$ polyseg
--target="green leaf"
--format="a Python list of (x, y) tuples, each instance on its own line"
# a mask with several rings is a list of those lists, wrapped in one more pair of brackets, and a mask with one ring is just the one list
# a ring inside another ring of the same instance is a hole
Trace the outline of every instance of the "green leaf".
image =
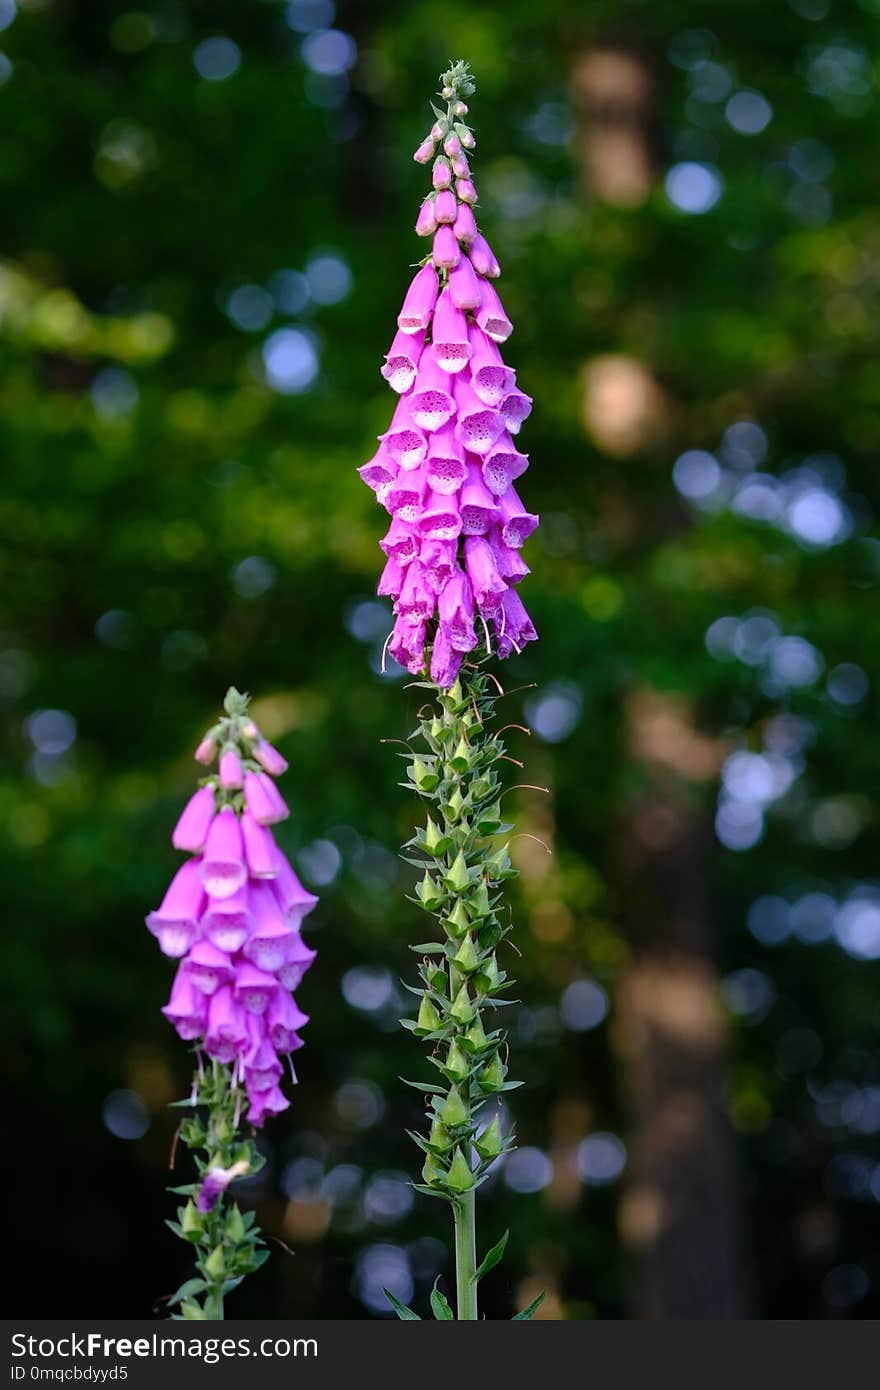
[(185, 1282), (167, 1301), (168, 1306), (172, 1307), (186, 1299), (207, 1289), (208, 1285), (206, 1281), (200, 1278), (194, 1278)]
[(531, 1320), (531, 1319), (546, 1297), (546, 1289), (529, 1304), (527, 1308), (515, 1315), (511, 1320)]
[(504, 1253), (509, 1237), (509, 1231), (506, 1230), (496, 1245), (492, 1247), (471, 1277), (471, 1282), (476, 1283), (487, 1273), (499, 1263)]
[(420, 1316), (401, 1302), (386, 1288), (383, 1291), (388, 1299), (397, 1315), (400, 1320), (421, 1320)]
[(431, 1293), (430, 1298), (431, 1307), (436, 1320), (454, 1320), (454, 1314), (447, 1300), (441, 1291), (438, 1290), (437, 1285), (439, 1281), (438, 1275)]

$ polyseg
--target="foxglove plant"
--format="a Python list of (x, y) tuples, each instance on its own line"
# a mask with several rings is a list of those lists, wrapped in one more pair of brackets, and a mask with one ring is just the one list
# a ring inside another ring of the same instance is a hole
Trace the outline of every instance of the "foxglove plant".
[(193, 1044), (196, 1066), (190, 1098), (178, 1104), (195, 1112), (181, 1123), (179, 1136), (194, 1155), (198, 1181), (172, 1190), (186, 1199), (170, 1229), (195, 1246), (198, 1275), (184, 1284), (170, 1300), (184, 1319), (222, 1319), (224, 1296), (268, 1258), (253, 1217), (225, 1199), (226, 1189), (237, 1178), (257, 1172), (264, 1162), (246, 1125), (256, 1128), (290, 1105), (280, 1088), (284, 1059), (303, 1044), (298, 1032), (308, 1020), (292, 996), (316, 955), (303, 941), (299, 928), (318, 900), (305, 890), (275, 841), (270, 827), (286, 818), (289, 811), (273, 780), (287, 769), (285, 759), (262, 736), (248, 713), (248, 698), (231, 688), (224, 703), (224, 715), (200, 742), (194, 757), (207, 768), (217, 760), (217, 769), (206, 776), (180, 816), (172, 836), (173, 846), (190, 855), (174, 877), (159, 908), (145, 918), (163, 953), (179, 961), (168, 1004), (162, 1010), (181, 1038)]
[[(418, 1015), (402, 1024), (428, 1044), (437, 1079), (412, 1084), (427, 1097), (427, 1130), (411, 1136), (425, 1157), (419, 1191), (448, 1201), (453, 1212), (458, 1320), (477, 1319), (477, 1282), (503, 1257), (506, 1233), (477, 1265), (474, 1196), (496, 1158), (512, 1149), (513, 1135), (502, 1131), (498, 1097), (520, 1083), (508, 1079), (506, 1031), (495, 1023), (510, 981), (495, 954), (511, 929), (502, 915), (502, 884), (516, 875), (501, 835), (512, 828), (502, 820), (499, 764), (506, 754), (501, 737), (489, 729), (500, 687), (481, 666), (493, 651), (503, 659), (537, 636), (515, 586), (529, 571), (519, 551), (539, 519), (526, 510), (513, 484), (529, 463), (513, 441), (533, 405), (499, 351), (513, 329), (493, 283), (500, 266), (475, 221), (476, 194), (466, 153), (476, 145), (464, 99), (476, 90), (466, 64), (458, 63), (440, 77), (443, 109), (413, 158), (432, 167), (432, 187), (419, 212), (415, 231), (433, 241), (407, 292), (382, 374), (400, 399), (376, 455), (358, 471), (392, 519), (381, 545), (388, 558), (377, 591), (394, 601), (395, 622), (387, 649), (433, 695), (413, 735), (420, 747), (408, 757), (409, 783), (427, 803), (426, 823), (406, 845), (407, 859), (423, 872), (414, 900), (441, 924), (437, 939), (412, 948), (421, 955)], [(430, 1302), (436, 1318), (452, 1319), (453, 1311), (436, 1286)], [(400, 1318), (418, 1316), (388, 1294)], [(531, 1318), (539, 1300), (517, 1317)]]

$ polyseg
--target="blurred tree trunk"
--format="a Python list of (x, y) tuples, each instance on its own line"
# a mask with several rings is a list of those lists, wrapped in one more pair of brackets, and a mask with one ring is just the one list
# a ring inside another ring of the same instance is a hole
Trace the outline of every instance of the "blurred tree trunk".
[(617, 993), (615, 1041), (623, 1066), (630, 1111), (631, 1181), (621, 1207), (621, 1228), (636, 1261), (635, 1314), (643, 1318), (728, 1319), (749, 1316), (742, 1239), (743, 1213), (733, 1141), (723, 1102), (724, 1040), (712, 946), (709, 882), (712, 831), (692, 784), (715, 774), (720, 746), (691, 729), (683, 704), (644, 691), (630, 700), (627, 713), (631, 762), (642, 776), (638, 798), (628, 810), (617, 856), (615, 875), (632, 956)]

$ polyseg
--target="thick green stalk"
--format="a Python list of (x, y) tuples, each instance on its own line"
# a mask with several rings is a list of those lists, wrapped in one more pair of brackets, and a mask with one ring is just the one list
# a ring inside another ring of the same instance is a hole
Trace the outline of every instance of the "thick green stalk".
[(477, 1297), (477, 1286), (475, 1278), (476, 1264), (475, 1193), (472, 1188), (453, 1205), (455, 1245), (457, 1312), (458, 1320), (478, 1320)]
[[(180, 1307), (177, 1316), (185, 1320), (223, 1320), (225, 1295), (269, 1257), (251, 1213), (243, 1215), (236, 1202), (229, 1200), (225, 1187), (236, 1178), (258, 1171), (264, 1162), (253, 1141), (242, 1134), (239, 1119), (243, 1096), (235, 1075), (235, 1067), (213, 1062), (210, 1070), (197, 1073), (192, 1101), (180, 1104), (192, 1105), (194, 1113), (180, 1124), (180, 1139), (193, 1154), (198, 1180), (173, 1190), (188, 1200), (177, 1211), (177, 1221), (168, 1223), (171, 1229), (194, 1247), (196, 1276), (186, 1281), (169, 1302)], [(212, 1190), (212, 1203), (203, 1201), (206, 1190)]]
[[(428, 1093), (428, 1132), (411, 1135), (425, 1156), (419, 1191), (448, 1200), (453, 1207), (458, 1320), (477, 1319), (475, 1194), (495, 1160), (513, 1146), (513, 1135), (501, 1133), (496, 1097), (520, 1083), (507, 1080), (505, 1032), (500, 1023), (504, 992), (511, 983), (495, 956), (511, 928), (501, 914), (503, 882), (514, 876), (505, 842), (496, 839), (511, 828), (502, 821), (498, 765), (506, 754), (501, 738), (489, 728), (498, 694), (478, 665), (470, 665), (449, 690), (425, 683), (432, 696), (412, 737), (422, 740), (422, 748), (413, 752), (408, 769), (411, 783), (427, 805), (426, 823), (406, 846), (425, 875), (416, 890), (416, 901), (439, 921), (439, 936), (415, 948), (421, 955), (421, 1005), (416, 1020), (403, 1020), (405, 1026), (430, 1045), (430, 1061), (439, 1075), (421, 1089)], [(435, 1308), (450, 1309), (435, 1296)]]

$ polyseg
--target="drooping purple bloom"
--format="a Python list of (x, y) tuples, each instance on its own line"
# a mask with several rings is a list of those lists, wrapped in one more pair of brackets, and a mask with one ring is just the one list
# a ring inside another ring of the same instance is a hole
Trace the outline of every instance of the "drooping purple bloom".
[(210, 828), (216, 813), (216, 803), (213, 787), (203, 785), (190, 799), (178, 820), (172, 835), (172, 843), (175, 849), (197, 854), (203, 849)]
[(175, 959), (184, 955), (198, 934), (200, 918), (206, 895), (199, 874), (198, 862), (191, 858), (179, 869), (167, 890), (159, 909), (149, 914), (146, 919), (147, 926), (156, 937), (163, 953)]
[[(162, 1010), (182, 1039), (195, 1043), (219, 1064), (233, 1066), (233, 1084), (244, 1084), (248, 1119), (256, 1126), (288, 1105), (278, 1086), (283, 1069), (278, 1056), (302, 1046), (298, 1032), (308, 1020), (292, 998), (316, 954), (302, 939), (299, 927), (318, 900), (303, 887), (285, 856), (278, 850), (270, 826), (288, 816), (287, 806), (272, 780), (288, 766), (280, 753), (264, 740), (245, 712), (246, 701), (231, 691), (226, 706), (228, 715), (199, 745), (199, 759), (207, 765), (220, 749), (220, 766), (190, 801), (175, 830), (175, 843), (193, 856), (178, 870), (159, 908), (146, 918), (164, 953), (180, 961), (169, 1000)], [(210, 1210), (236, 1172), (219, 1169), (205, 1175), (198, 1196), (199, 1210)]]
[(230, 805), (225, 805), (213, 820), (204, 847), (200, 870), (202, 881), (209, 896), (221, 899), (232, 895), (246, 880), (247, 872), (244, 860), (242, 839), (238, 818)]
[[(422, 204), (415, 227), (419, 235), (432, 237), (431, 254), (412, 281), (398, 319), (398, 331), (382, 372), (401, 397), (388, 432), (381, 437), (379, 451), (359, 472), (393, 520), (381, 545), (388, 559), (379, 582), (379, 593), (393, 600), (395, 623), (386, 645), (390, 655), (414, 675), (429, 669), (432, 679), (444, 687), (454, 682), (464, 656), (485, 638), (503, 658), (534, 638), (534, 627), (512, 589), (529, 571), (519, 551), (539, 519), (527, 511), (513, 485), (528, 467), (528, 456), (512, 442), (532, 409), (531, 398), (517, 386), (515, 371), (503, 359), (500, 348), (514, 329), (493, 282), (501, 272), (496, 256), (478, 227), (473, 209), (478, 199), (465, 152), (476, 144), (468, 126), (439, 115), (430, 134), (416, 152), (416, 161), (432, 164), (432, 191)], [(476, 613), (491, 621), (491, 629), (473, 621)]]

